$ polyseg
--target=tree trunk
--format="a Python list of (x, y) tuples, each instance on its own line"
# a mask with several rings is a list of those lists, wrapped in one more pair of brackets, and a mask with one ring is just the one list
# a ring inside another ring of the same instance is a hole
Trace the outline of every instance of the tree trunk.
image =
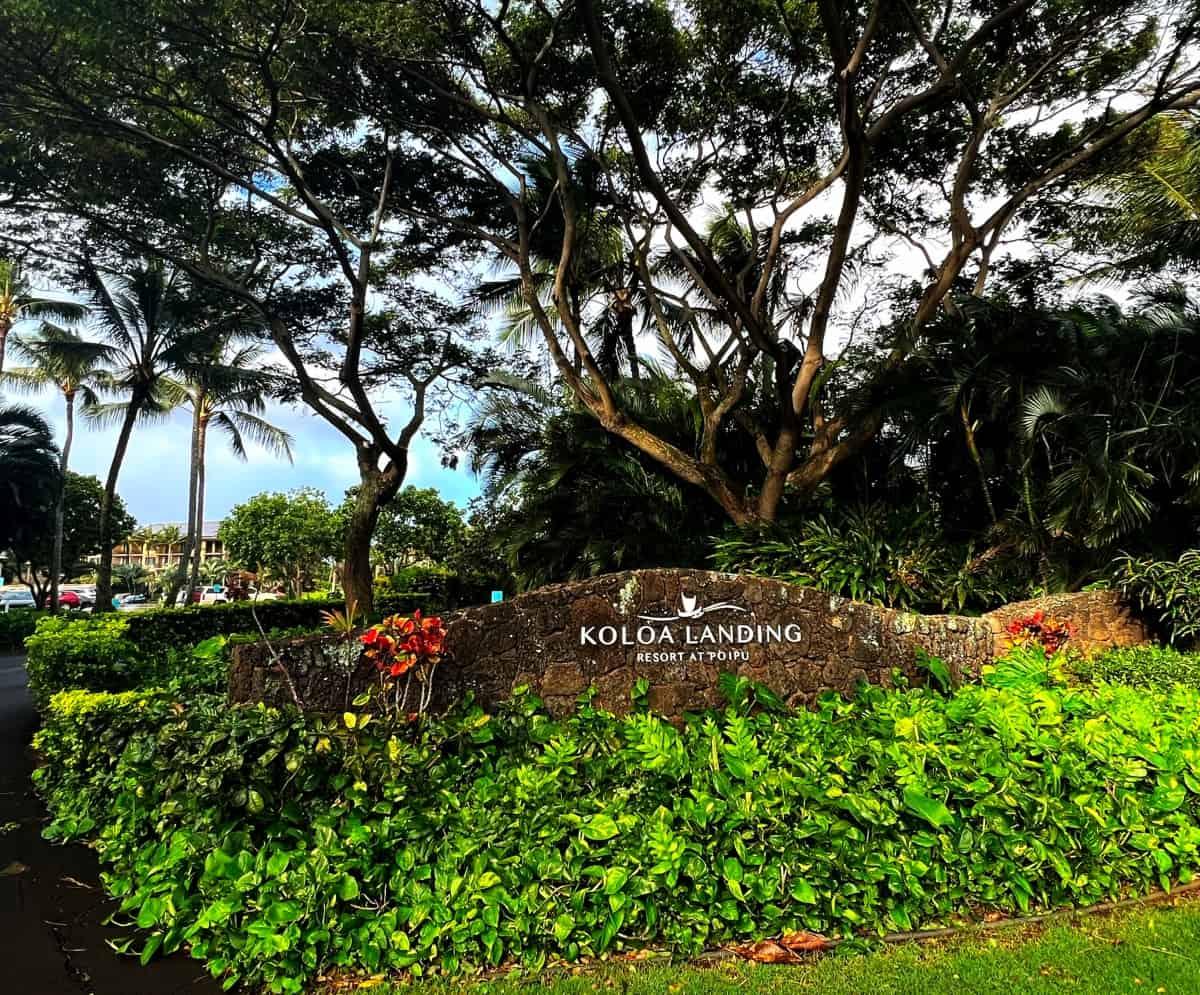
[(116, 492), (118, 478), (135, 422), (140, 411), (141, 403), (139, 398), (131, 398), (122, 423), (101, 502), (99, 529), (100, 562), (97, 574), (96, 602), (93, 611), (97, 613), (112, 611), (112, 570), (113, 544), (111, 511)]
[(54, 534), (51, 567), (50, 610), (52, 614), (59, 611), (59, 587), (63, 564), (63, 557), (66, 479), (74, 431), (74, 413), (75, 395), (74, 391), (66, 391), (65, 395), (66, 407), (66, 433), (60, 460), (60, 480), (55, 509)]
[(195, 532), (196, 506), (196, 494), (198, 474), (198, 451), (197, 447), (198, 431), (199, 403), (193, 397), (193, 414), (191, 430), (188, 493), (188, 506), (186, 532), (178, 569), (167, 592), (167, 606), (175, 605), (180, 589), (184, 589), (186, 593), (184, 605), (190, 604), (192, 592), (187, 583), (193, 548), (198, 539)]
[(11, 319), (7, 317), (0, 317), (0, 373), (3, 373), (6, 342), (7, 336), (11, 328), (13, 323)]
[(395, 496), (405, 476), (405, 469), (390, 462), (384, 470), (378, 470), (374, 453), (365, 453), (359, 457), (360, 482), (350, 514), (344, 539), (343, 583), (348, 613), (363, 619), (370, 614), (373, 606), (373, 578), (370, 555), (370, 545), (381, 507)]
[(205, 459), (207, 420), (202, 414), (197, 422), (195, 452), (195, 494), (193, 526), (195, 538), (192, 553), (191, 574), (189, 584), (189, 593), (199, 586), (199, 574), (204, 542), (203, 535), (203, 525), (205, 478)]
[(631, 379), (640, 381), (640, 366), (633, 324), (634, 315), (632, 309), (619, 311), (618, 317), (619, 333), (627, 353)]
[(964, 430), (968, 452), (976, 470), (986, 508), (993, 526), (998, 524), (998, 518), (991, 494), (983, 461), (977, 444), (974, 425), (970, 418), (968, 405), (965, 399), (960, 402), (960, 417)]

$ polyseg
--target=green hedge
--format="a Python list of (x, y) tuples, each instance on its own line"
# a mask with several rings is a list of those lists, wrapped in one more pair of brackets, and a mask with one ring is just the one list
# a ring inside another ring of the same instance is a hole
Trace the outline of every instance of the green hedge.
[(56, 696), (36, 745), (48, 761), (36, 777), (52, 813), (51, 838), (100, 840), (106, 886), (142, 931), (142, 955), (190, 948), (223, 982), (297, 993), (319, 972), (458, 971), (515, 962), (534, 969), (559, 956), (572, 961), (662, 944), (683, 952), (800, 929), (844, 937), (918, 928), (995, 910), (1014, 913), (1086, 904), (1191, 880), (1200, 859), (1200, 693), (1180, 687), (1167, 694), (1110, 685), (1066, 687), (1027, 660), (1019, 667), (1003, 664), (945, 698), (932, 690), (866, 689), (854, 703), (827, 696), (816, 712), (785, 712), (743, 680), (726, 689), (738, 706), (693, 717), (680, 729), (641, 711), (620, 719), (583, 706), (575, 716), (555, 721), (524, 696), (490, 714), (466, 705), (445, 720), (347, 727), (259, 706), (227, 707), (221, 699), (72, 693)]
[(1200, 653), (1186, 653), (1173, 648), (1148, 645), (1110, 650), (1072, 662), (1071, 669), (1081, 679), (1091, 681), (1105, 681), (1168, 692), (1176, 683), (1200, 690)]
[(134, 688), (156, 676), (158, 665), (165, 656), (145, 654), (128, 636), (128, 616), (104, 615), (92, 617), (71, 617), (60, 615), (44, 617), (38, 624), (36, 632), (26, 640), (28, 682), (31, 695), (38, 708), (44, 710), (53, 694), (67, 688), (116, 691)]
[(25, 639), (34, 633), (38, 621), (49, 613), (40, 610), (19, 609), (0, 614), (0, 651), (17, 653), (21, 652)]
[(161, 645), (154, 650), (140, 646), (129, 637), (129, 616), (103, 615), (92, 617), (49, 616), (40, 622), (37, 631), (26, 641), (28, 686), (36, 707), (44, 711), (53, 695), (66, 689), (117, 692), (152, 686), (171, 686), (191, 692), (224, 690), (227, 678), (226, 636), (213, 636), (194, 645)]
[[(262, 602), (253, 606), (237, 602), (218, 605), (82, 616), (78, 615), (44, 616), (37, 624), (36, 632), (25, 640), (30, 693), (39, 709), (44, 709), (55, 692), (74, 688), (115, 692), (168, 682), (187, 670), (192, 647), (214, 637), (244, 635), (252, 639), (259, 631), (254, 615), (266, 631), (296, 634), (321, 628), (323, 611), (345, 608), (343, 602), (334, 598)], [(377, 599), (376, 615), (403, 612), (428, 605), (428, 599), (421, 594)]]
[[(234, 602), (212, 605), (197, 605), (175, 609), (161, 609), (129, 614), (129, 638), (141, 647), (153, 647), (163, 644), (192, 644), (215, 635), (225, 635), (258, 631), (259, 622), (263, 629), (320, 628), (323, 611), (345, 609), (344, 600), (339, 598), (302, 599), (258, 602)], [(375, 615), (407, 612), (417, 608), (432, 610), (439, 606), (427, 594), (392, 594), (376, 598)]]

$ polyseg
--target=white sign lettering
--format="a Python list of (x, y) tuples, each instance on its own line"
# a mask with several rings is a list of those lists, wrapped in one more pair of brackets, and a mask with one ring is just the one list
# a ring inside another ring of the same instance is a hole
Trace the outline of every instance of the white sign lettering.
[[(585, 625), (580, 627), (579, 642), (580, 647), (612, 647), (651, 648), (636, 655), (637, 662), (656, 663), (699, 661), (719, 662), (749, 660), (749, 652), (744, 647), (754, 644), (797, 643), (804, 637), (798, 623), (767, 624), (755, 622), (718, 623), (692, 623), (714, 612), (732, 612), (753, 615), (749, 608), (726, 602), (699, 607), (695, 598), (683, 594), (677, 614), (663, 616), (639, 615), (637, 624)], [(657, 650), (663, 646), (673, 647), (678, 645), (689, 650)]]

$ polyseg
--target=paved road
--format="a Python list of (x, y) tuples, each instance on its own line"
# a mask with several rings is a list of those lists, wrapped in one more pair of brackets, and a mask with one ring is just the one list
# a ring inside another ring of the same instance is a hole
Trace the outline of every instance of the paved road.
[(134, 958), (117, 956), (105, 943), (128, 933), (102, 924), (114, 907), (99, 890), (97, 861), (91, 850), (81, 846), (52, 846), (39, 836), (46, 814), (28, 780), (32, 765), (28, 749), (37, 718), (25, 687), (25, 671), (21, 657), (0, 656), (0, 826), (17, 822), (17, 827), (0, 833), (0, 975), (0, 990), (22, 995), (216, 995), (221, 988), (207, 976), (199, 962), (181, 956), (159, 959), (142, 969)]

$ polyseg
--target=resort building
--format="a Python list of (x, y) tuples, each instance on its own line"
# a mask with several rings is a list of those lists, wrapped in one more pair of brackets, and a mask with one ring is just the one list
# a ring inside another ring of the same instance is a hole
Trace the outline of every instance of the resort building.
[[(139, 527), (129, 538), (114, 547), (113, 565), (135, 564), (153, 572), (180, 565), (183, 556), (185, 536), (184, 523), (159, 523)], [(201, 554), (202, 562), (225, 559), (224, 547), (218, 536), (220, 521), (204, 521), (201, 540)]]

